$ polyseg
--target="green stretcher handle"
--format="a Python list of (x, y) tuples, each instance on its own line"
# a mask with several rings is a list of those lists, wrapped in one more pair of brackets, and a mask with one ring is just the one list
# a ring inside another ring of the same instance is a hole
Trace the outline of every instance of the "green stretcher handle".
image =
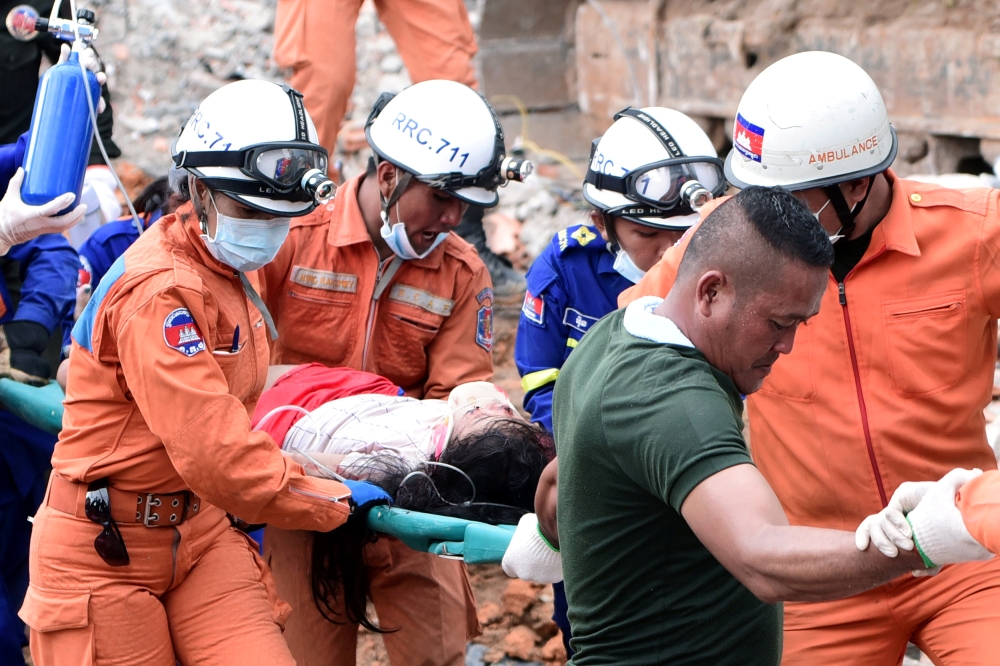
[(52, 434), (58, 434), (62, 426), (64, 393), (57, 383), (53, 381), (42, 387), (35, 387), (19, 383), (8, 378), (0, 378), (0, 405), (30, 424)]
[(368, 525), (371, 530), (397, 537), (412, 549), (442, 556), (462, 558), (467, 564), (500, 563), (513, 535), (515, 526), (497, 526), (461, 519), (422, 513), (396, 508), (379, 506), (369, 512)]

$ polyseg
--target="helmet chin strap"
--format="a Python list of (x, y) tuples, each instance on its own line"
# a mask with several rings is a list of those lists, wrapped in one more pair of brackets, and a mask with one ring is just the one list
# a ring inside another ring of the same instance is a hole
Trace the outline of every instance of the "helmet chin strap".
[(196, 180), (194, 176), (189, 174), (188, 177), (188, 190), (190, 195), (190, 199), (198, 217), (200, 228), (203, 234), (208, 235), (207, 214), (197, 197), (197, 191), (195, 185)]
[(385, 198), (379, 189), (379, 196), (382, 209), (382, 217), (383, 223), (390, 226), (388, 218), (391, 207), (397, 203), (409, 185), (413, 175), (407, 171), (403, 171), (402, 175), (398, 176), (400, 170), (394, 166), (398, 178), (396, 184), (388, 198)]
[(869, 181), (865, 195), (852, 209), (848, 205), (838, 184), (829, 185), (823, 188), (831, 203), (842, 225), (841, 230), (837, 233), (849, 241), (856, 227), (856, 218), (862, 210), (872, 190), (875, 178), (878, 174), (869, 177)]

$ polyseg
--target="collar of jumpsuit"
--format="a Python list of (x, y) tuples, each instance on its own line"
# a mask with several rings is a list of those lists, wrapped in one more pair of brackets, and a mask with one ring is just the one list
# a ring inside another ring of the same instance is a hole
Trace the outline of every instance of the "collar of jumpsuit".
[[(325, 222), (329, 221), (330, 227), (328, 241), (332, 246), (339, 247), (365, 242), (374, 244), (368, 232), (357, 198), (359, 188), (366, 175), (360, 175), (348, 180), (340, 186), (336, 198), (316, 212)], [(443, 253), (442, 242), (424, 258), (407, 260), (409, 263), (436, 270), (441, 266)], [(391, 261), (397, 255), (393, 254), (387, 261)]]

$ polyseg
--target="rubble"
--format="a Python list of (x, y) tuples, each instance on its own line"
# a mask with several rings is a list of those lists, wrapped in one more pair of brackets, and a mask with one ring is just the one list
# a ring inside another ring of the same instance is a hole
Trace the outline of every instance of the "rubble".
[[(277, 0), (205, 0), (194, 13), (182, 0), (134, 0), (126, 4), (109, 0), (90, 0), (102, 30), (96, 45), (106, 66), (115, 114), (114, 138), (124, 154), (118, 162), (136, 166), (153, 178), (164, 174), (170, 165), (169, 147), (183, 125), (206, 95), (230, 81), (256, 77), (283, 83), (289, 72), (278, 69), (272, 59), (274, 19)], [(369, 153), (362, 127), (369, 109), (382, 91), (398, 92), (411, 83), (405, 66), (371, 2), (363, 4), (356, 26), (357, 79), (332, 164), (338, 165), (342, 179), (363, 172)], [(523, 224), (520, 240), (512, 239), (508, 229), (500, 252), (523, 271), (559, 229), (583, 220), (576, 209), (579, 204), (579, 178), (560, 183), (566, 169), (543, 159), (539, 162), (539, 174), (526, 184), (513, 184), (502, 189), (499, 211)], [(474, 26), (479, 20), (474, 6), (469, 13)]]

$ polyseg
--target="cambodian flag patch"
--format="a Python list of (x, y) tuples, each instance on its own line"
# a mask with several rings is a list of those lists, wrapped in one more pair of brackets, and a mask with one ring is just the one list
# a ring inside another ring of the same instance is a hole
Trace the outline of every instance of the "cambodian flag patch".
[(492, 349), (493, 343), (493, 313), (492, 306), (494, 298), (492, 289), (488, 288), (484, 288), (477, 297), (477, 301), (481, 306), (477, 313), (476, 343), (489, 353)]
[(188, 309), (184, 308), (178, 308), (171, 312), (166, 318), (163, 325), (164, 340), (168, 346), (190, 357), (206, 349), (206, 344)]
[(734, 147), (745, 157), (756, 162), (761, 162), (762, 150), (762, 146), (765, 129), (751, 123), (739, 114), (737, 114), (736, 124), (734, 134)]
[(522, 306), (522, 314), (529, 320), (539, 325), (543, 325), (544, 319), (544, 296), (533, 296), (530, 291), (526, 291), (525, 299)]

